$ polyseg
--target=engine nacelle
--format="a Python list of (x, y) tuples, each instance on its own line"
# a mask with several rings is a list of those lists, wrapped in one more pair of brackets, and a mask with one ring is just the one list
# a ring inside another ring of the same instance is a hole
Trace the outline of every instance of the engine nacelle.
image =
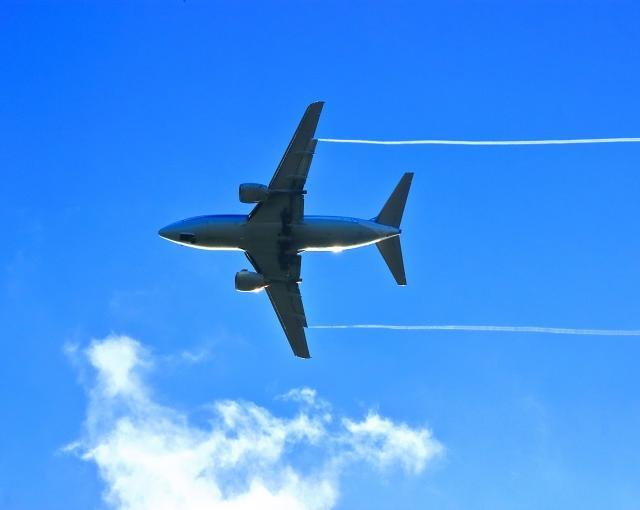
[(263, 289), (267, 286), (263, 274), (257, 273), (244, 269), (236, 273), (235, 280), (235, 287), (237, 291), (244, 292), (255, 292)]
[(268, 187), (264, 185), (255, 183), (245, 183), (240, 185), (239, 190), (239, 200), (243, 203), (256, 203), (264, 201), (268, 197), (269, 193)]

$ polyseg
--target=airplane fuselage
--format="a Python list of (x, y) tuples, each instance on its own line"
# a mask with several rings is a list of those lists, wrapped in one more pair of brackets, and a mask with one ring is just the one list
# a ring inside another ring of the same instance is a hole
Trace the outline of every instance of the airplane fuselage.
[[(243, 269), (237, 272), (234, 279), (235, 289), (240, 292), (253, 292), (265, 290), (294, 354), (302, 359), (311, 357), (304, 332), (308, 326), (299, 286), (301, 281), (302, 251), (338, 251), (375, 244), (397, 284), (407, 285), (399, 237), (401, 221), (413, 174), (409, 172), (404, 174), (376, 217), (371, 220), (333, 216), (304, 216), (305, 185), (318, 140), (314, 137), (323, 102), (315, 102), (308, 106), (289, 144), (268, 185), (256, 183), (241, 183), (238, 189), (238, 200), (244, 204), (253, 204), (253, 209), (249, 215), (208, 215), (189, 218), (166, 226), (159, 231), (159, 235), (168, 240), (185, 246), (206, 250), (239, 250), (244, 252), (253, 270)], [(338, 188), (341, 181), (338, 177), (334, 183)]]
[(286, 243), (290, 250), (298, 252), (307, 251), (340, 251), (371, 244), (400, 234), (400, 229), (370, 220), (332, 216), (304, 216), (302, 221), (291, 225), (288, 231), (284, 232), (281, 222), (253, 224), (247, 215), (206, 215), (186, 219), (167, 226), (160, 230), (159, 234), (166, 239), (190, 247), (208, 250), (238, 250), (249, 251), (258, 247), (276, 246), (280, 243)]

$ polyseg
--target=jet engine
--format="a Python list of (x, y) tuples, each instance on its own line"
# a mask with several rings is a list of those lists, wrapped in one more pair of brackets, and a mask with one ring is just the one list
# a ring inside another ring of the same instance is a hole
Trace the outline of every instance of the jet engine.
[(243, 203), (256, 203), (264, 201), (268, 197), (269, 191), (267, 186), (261, 184), (253, 183), (246, 183), (240, 185), (239, 190), (239, 200)]
[(255, 292), (264, 289), (267, 285), (262, 274), (257, 273), (244, 269), (235, 274), (235, 287), (237, 291), (244, 292)]

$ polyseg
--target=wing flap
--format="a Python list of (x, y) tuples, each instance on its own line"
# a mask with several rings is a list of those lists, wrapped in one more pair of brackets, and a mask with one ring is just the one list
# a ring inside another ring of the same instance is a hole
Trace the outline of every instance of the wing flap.
[(269, 285), (266, 290), (273, 307), (295, 355), (302, 358), (310, 358), (306, 337), (304, 329), (307, 325), (298, 284), (293, 282), (276, 282)]
[(310, 358), (306, 337), (304, 329), (308, 325), (298, 283), (300, 273), (301, 261), (301, 256), (289, 257), (285, 269), (281, 266), (278, 252), (255, 250), (250, 253), (246, 252), (247, 257), (255, 269), (265, 277), (269, 284), (265, 289), (289, 343), (295, 355), (302, 358)]
[(304, 199), (302, 195), (317, 143), (314, 137), (317, 126), (324, 102), (315, 102), (308, 106), (269, 184), (270, 196), (263, 202), (258, 204), (250, 214), (250, 222), (281, 222), (284, 216), (289, 223), (301, 221), (304, 213)]
[(314, 138), (315, 133), (324, 102), (315, 102), (308, 106), (270, 182), (269, 189), (302, 189), (306, 180), (317, 142)]

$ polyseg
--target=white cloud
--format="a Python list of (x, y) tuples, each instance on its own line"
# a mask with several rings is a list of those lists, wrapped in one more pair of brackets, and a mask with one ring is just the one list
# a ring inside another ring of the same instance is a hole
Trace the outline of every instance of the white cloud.
[(367, 460), (378, 467), (385, 469), (396, 463), (401, 464), (407, 472), (419, 473), (424, 469), (427, 462), (443, 452), (443, 446), (434, 439), (430, 430), (426, 428), (414, 429), (405, 424), (397, 424), (374, 413), (370, 413), (363, 421), (357, 422), (345, 418), (342, 423), (350, 435), (350, 442), (356, 456)]
[(305, 403), (309, 405), (315, 405), (317, 397), (317, 393), (314, 389), (307, 387), (303, 387), (301, 388), (295, 388), (290, 390), (286, 393), (280, 396), (281, 399), (286, 400)]
[(361, 462), (383, 470), (399, 466), (411, 474), (418, 474), (442, 452), (442, 447), (427, 428), (413, 428), (370, 412), (362, 421), (350, 419), (331, 420), (329, 403), (319, 400), (314, 389), (303, 388), (290, 391), (283, 397), (301, 404), (294, 417), (278, 417), (265, 408), (249, 402), (226, 400), (214, 403), (208, 426), (197, 426), (177, 410), (155, 403), (143, 380), (144, 369), (151, 366), (150, 353), (135, 340), (125, 336), (111, 336), (101, 341), (94, 341), (84, 354), (96, 373), (96, 381), (89, 392), (90, 401), (84, 436), (66, 449), (80, 454), (83, 459), (95, 463), (106, 485), (105, 500), (114, 508), (122, 510), (241, 510), (245, 509), (320, 510), (333, 508), (339, 495), (339, 480), (345, 464)]
[(113, 397), (118, 395), (127, 396), (139, 396), (143, 390), (138, 374), (139, 369), (148, 364), (148, 357), (139, 343), (127, 336), (115, 336), (111, 335), (102, 341), (93, 341), (86, 354), (91, 364), (97, 371), (100, 385), (106, 396)]
[(191, 364), (195, 364), (200, 363), (209, 359), (210, 357), (210, 353), (208, 349), (203, 348), (194, 351), (192, 350), (184, 350), (180, 353), (179, 358), (184, 362)]

